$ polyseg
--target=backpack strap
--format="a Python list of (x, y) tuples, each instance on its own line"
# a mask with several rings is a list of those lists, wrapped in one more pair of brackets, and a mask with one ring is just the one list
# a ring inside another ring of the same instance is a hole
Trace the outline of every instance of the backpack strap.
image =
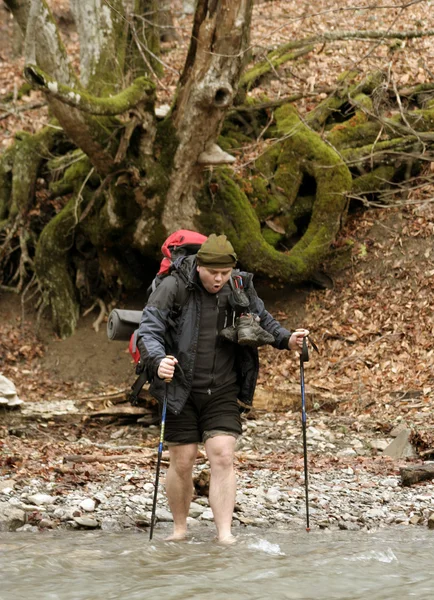
[[(170, 273), (175, 277), (177, 288), (174, 306), (169, 316), (168, 320), (173, 324), (173, 319), (178, 312), (178, 315), (189, 298), (189, 292), (178, 275), (174, 272)], [(131, 387), (131, 391), (128, 396), (130, 403), (135, 407), (138, 403), (139, 395), (144, 385), (149, 379), (147, 371), (141, 362), (139, 361), (136, 367), (137, 378)], [(154, 289), (160, 283), (162, 278), (155, 284)]]
[(241, 314), (246, 311), (249, 307), (250, 303), (248, 296), (245, 291), (243, 278), (239, 270), (234, 270), (231, 276), (230, 280), (230, 284), (232, 292), (229, 298), (229, 302), (234, 312), (237, 316)]
[(134, 383), (131, 387), (131, 391), (128, 396), (128, 399), (133, 406), (136, 406), (138, 403), (138, 397), (142, 389), (144, 384), (147, 382), (148, 378), (146, 369), (143, 369)]

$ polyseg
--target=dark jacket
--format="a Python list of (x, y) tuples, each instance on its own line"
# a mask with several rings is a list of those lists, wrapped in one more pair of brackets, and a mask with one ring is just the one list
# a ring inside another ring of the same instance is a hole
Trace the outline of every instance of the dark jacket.
[[(172, 274), (163, 279), (151, 295), (144, 310), (139, 328), (138, 345), (141, 354), (141, 358), (151, 382), (150, 392), (158, 401), (163, 402), (166, 387), (165, 382), (157, 376), (157, 370), (162, 359), (167, 355), (172, 355), (177, 358), (178, 363), (172, 383), (167, 386), (168, 402), (168, 409), (175, 414), (180, 413), (192, 389), (201, 311), (201, 289), (198, 278), (195, 256), (191, 256), (176, 262)], [(258, 351), (252, 347), (236, 345), (235, 363), (238, 382), (240, 387), (239, 400), (248, 405), (252, 404), (259, 368)], [(244, 287), (250, 302), (250, 311), (260, 317), (260, 325), (274, 336), (275, 341), (272, 345), (279, 349), (287, 349), (290, 332), (284, 328), (265, 310), (263, 301), (258, 297), (252, 282), (253, 277), (251, 273), (241, 272)]]

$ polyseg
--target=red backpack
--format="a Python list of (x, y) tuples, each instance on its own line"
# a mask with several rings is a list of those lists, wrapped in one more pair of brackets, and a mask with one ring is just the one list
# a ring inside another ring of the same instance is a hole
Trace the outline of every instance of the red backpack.
[(163, 255), (158, 273), (147, 290), (147, 298), (152, 293), (159, 284), (163, 278), (169, 274), (173, 263), (176, 259), (182, 256), (188, 256), (197, 253), (201, 246), (208, 238), (200, 233), (188, 230), (177, 230), (166, 239), (161, 248)]
[(188, 230), (178, 230), (170, 235), (163, 244), (161, 249), (164, 256), (160, 264), (160, 268), (157, 274), (157, 277), (163, 277), (169, 274), (170, 269), (173, 262), (177, 257), (196, 254), (202, 245), (207, 239), (207, 237), (199, 233)]

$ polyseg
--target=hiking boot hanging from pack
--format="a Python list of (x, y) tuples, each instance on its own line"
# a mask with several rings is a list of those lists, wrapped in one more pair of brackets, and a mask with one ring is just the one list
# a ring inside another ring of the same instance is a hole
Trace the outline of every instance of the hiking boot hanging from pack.
[(275, 341), (274, 336), (262, 328), (259, 324), (259, 318), (251, 314), (247, 314), (239, 317), (236, 321), (236, 326), (238, 338), (238, 343), (241, 345), (248, 345), (253, 347), (257, 347), (272, 343)]
[(272, 343), (275, 341), (273, 336), (262, 328), (259, 324), (259, 318), (254, 316), (251, 314), (245, 314), (236, 319), (235, 326), (229, 326), (220, 331), (220, 337), (225, 340), (234, 343), (238, 343), (241, 345), (248, 345), (253, 347), (257, 347)]
[(238, 338), (237, 331), (234, 325), (230, 325), (232, 326), (228, 326), (221, 330), (219, 336), (226, 341), (233, 342), (231, 343), (236, 343), (238, 342)]

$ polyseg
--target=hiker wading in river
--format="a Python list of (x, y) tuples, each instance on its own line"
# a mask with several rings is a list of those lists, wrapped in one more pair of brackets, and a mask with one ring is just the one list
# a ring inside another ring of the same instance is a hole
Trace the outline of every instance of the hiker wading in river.
[(167, 539), (180, 540), (187, 536), (187, 519), (193, 492), (192, 473), (199, 443), (204, 443), (211, 471), (209, 499), (217, 532), (217, 541), (231, 544), (235, 539), (231, 532), (231, 525), (236, 493), (236, 481), (234, 469), (234, 455), (236, 442), (242, 431), (240, 412), (243, 405), (249, 407), (252, 403), (259, 367), (257, 347), (268, 343), (280, 350), (299, 350), (308, 331), (300, 329), (292, 333), (283, 327), (267, 312), (252, 283), (252, 274), (235, 270), (237, 257), (232, 245), (225, 236), (212, 234), (195, 255), (176, 260), (171, 272), (152, 293), (144, 310), (139, 328), (138, 347), (151, 384), (150, 393), (162, 404), (167, 399), (165, 439), (169, 449), (170, 463), (166, 478), (166, 492), (174, 523), (173, 534)]

